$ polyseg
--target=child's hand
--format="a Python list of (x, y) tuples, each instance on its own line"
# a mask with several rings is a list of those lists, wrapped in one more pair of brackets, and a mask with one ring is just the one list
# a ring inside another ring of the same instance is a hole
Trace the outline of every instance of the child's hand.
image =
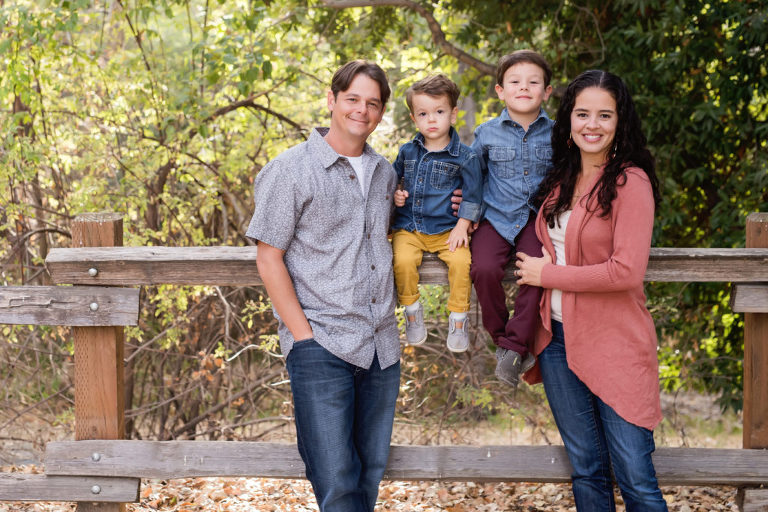
[(464, 246), (468, 247), (468, 229), (470, 222), (465, 219), (460, 219), (457, 224), (452, 230), (446, 243), (449, 245), (449, 249), (452, 253), (458, 248)]
[(395, 206), (400, 207), (404, 206), (407, 198), (409, 195), (406, 190), (396, 190), (394, 193), (394, 202)]

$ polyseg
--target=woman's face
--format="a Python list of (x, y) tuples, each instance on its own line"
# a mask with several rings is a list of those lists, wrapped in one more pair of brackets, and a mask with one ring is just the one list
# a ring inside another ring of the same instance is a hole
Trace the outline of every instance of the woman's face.
[(589, 87), (582, 90), (576, 97), (574, 107), (570, 115), (571, 127), (571, 137), (581, 151), (582, 161), (588, 160), (595, 164), (601, 164), (607, 161), (609, 153), (612, 148), (618, 121), (616, 102), (612, 95), (607, 90), (596, 87)]

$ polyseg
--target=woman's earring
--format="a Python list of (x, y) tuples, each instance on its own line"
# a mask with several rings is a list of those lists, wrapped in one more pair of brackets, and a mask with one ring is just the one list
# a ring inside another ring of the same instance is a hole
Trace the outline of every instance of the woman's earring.
[(613, 147), (612, 158), (615, 158), (617, 153), (618, 146), (616, 142)]
[(570, 149), (572, 147), (573, 141), (572, 136), (573, 135), (569, 134), (569, 137), (567, 141), (567, 145)]

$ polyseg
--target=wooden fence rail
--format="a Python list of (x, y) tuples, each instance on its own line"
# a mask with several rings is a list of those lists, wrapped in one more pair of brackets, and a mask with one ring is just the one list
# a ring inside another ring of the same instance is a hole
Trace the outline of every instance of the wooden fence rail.
[[(73, 225), (73, 248), (52, 249), (45, 261), (54, 283), (76, 286), (0, 288), (0, 323), (75, 325), (75, 409), (76, 441), (54, 442), (46, 446), (44, 475), (0, 474), (0, 500), (77, 500), (79, 511), (122, 511), (120, 503), (137, 500), (140, 478), (177, 478), (193, 476), (259, 476), (303, 479), (303, 465), (294, 444), (191, 441), (122, 441), (124, 416), (122, 371), (123, 325), (136, 325), (140, 290), (114, 287), (164, 284), (242, 286), (262, 284), (255, 265), (255, 247), (122, 247), (122, 219), (114, 214), (91, 214), (78, 217)], [(708, 249), (652, 248), (645, 280), (673, 282), (736, 282), (732, 295), (733, 311), (745, 312), (744, 404), (744, 447), (752, 450), (659, 448), (653, 456), (660, 483), (688, 485), (719, 484), (741, 486), (742, 512), (768, 511), (768, 491), (753, 486), (768, 485), (768, 419), (768, 213), (747, 218), (747, 249)], [(393, 446), (385, 478), (401, 480), (441, 480), (569, 482), (570, 468), (562, 446)], [(446, 269), (435, 257), (426, 257), (421, 268), (422, 283), (447, 283)], [(506, 280), (514, 280), (508, 271)]]

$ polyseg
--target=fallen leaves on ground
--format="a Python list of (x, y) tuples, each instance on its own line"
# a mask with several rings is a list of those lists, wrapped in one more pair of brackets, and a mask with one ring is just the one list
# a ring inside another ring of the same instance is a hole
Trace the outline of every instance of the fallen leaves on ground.
[[(126, 506), (127, 512), (196, 512), (200, 511), (227, 512), (302, 512), (319, 511), (308, 481), (257, 478), (187, 478), (164, 481), (158, 480), (143, 480), (140, 495), (140, 502)], [(441, 512), (575, 512), (571, 484), (489, 483), (457, 482), (407, 482), (394, 481), (382, 483), (376, 511)], [(671, 512), (694, 512), (739, 511), (736, 502), (736, 489), (732, 487), (678, 487), (662, 488)], [(74, 504), (57, 503), (0, 502), (0, 511), (29, 512), (70, 512), (75, 510)], [(1, 468), (3, 472), (12, 471), (35, 473), (40, 469), (29, 466), (17, 468)], [(621, 498), (617, 492), (618, 511), (623, 510)]]

